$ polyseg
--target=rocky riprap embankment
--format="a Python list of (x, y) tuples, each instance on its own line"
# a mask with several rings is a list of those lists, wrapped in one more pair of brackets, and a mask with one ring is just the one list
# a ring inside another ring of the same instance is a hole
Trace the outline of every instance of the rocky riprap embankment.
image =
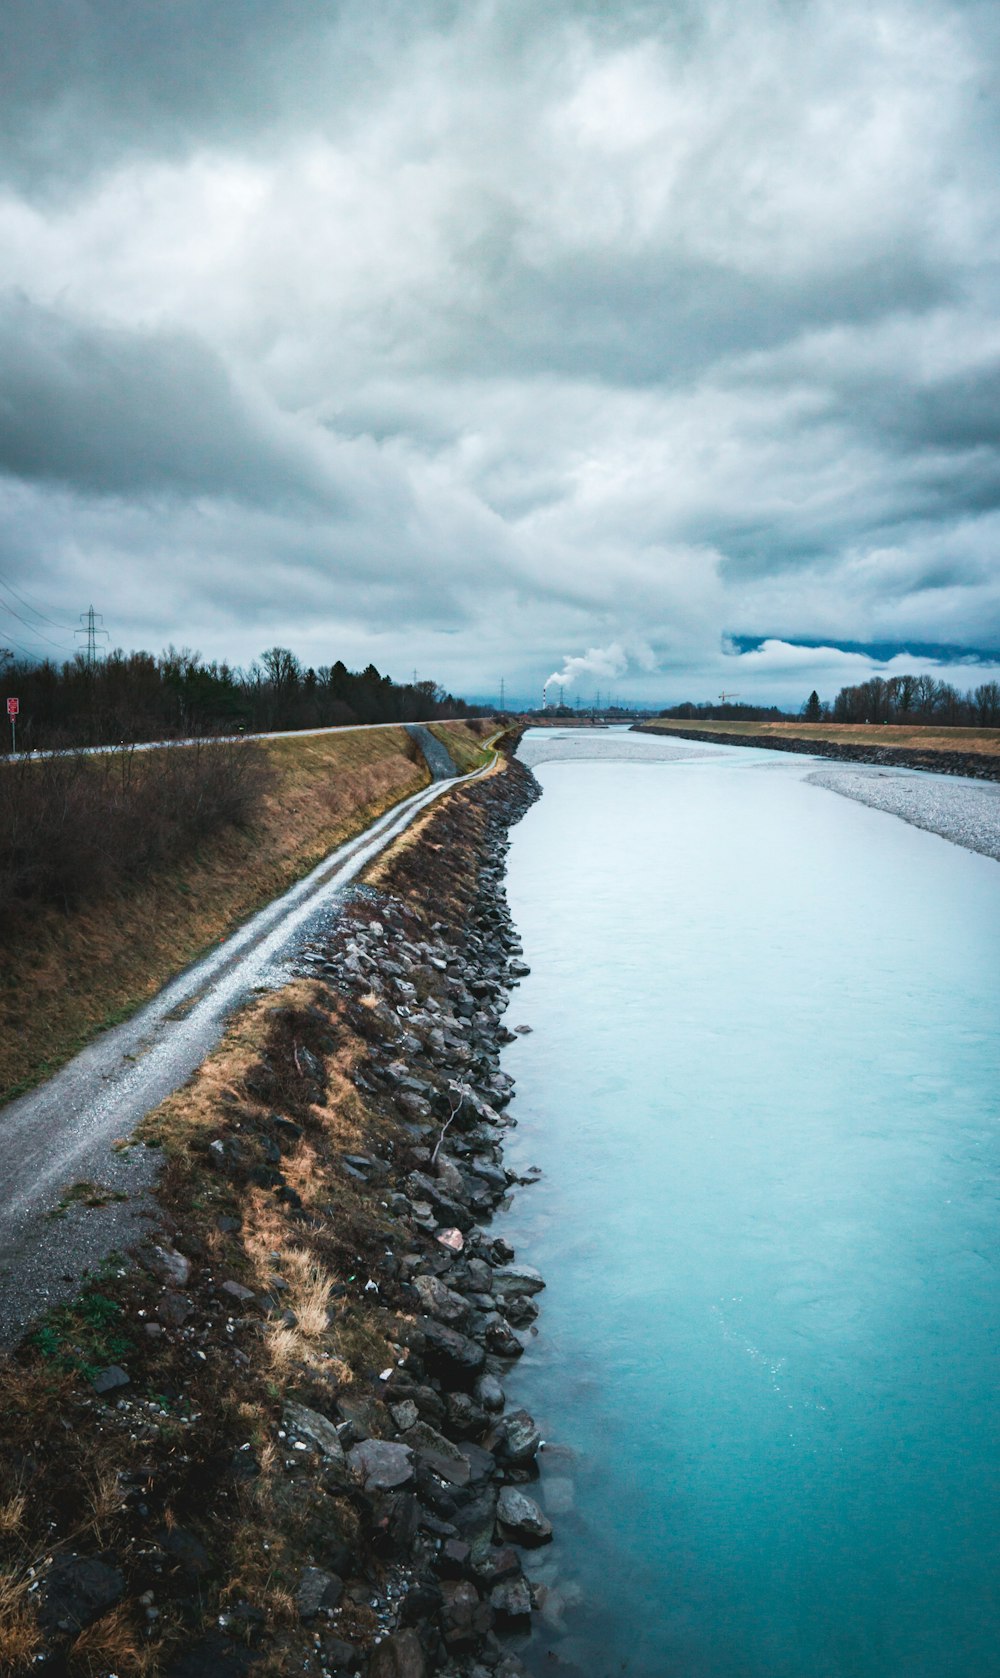
[[(309, 952), (305, 965), (344, 994), (365, 1004), (371, 1053), (353, 1075), (362, 1096), (396, 1108), (400, 1137), (383, 1152), (344, 1155), (343, 1171), (357, 1181), (379, 1185), (396, 1228), (377, 1286), (396, 1296), (381, 1325), (398, 1355), (381, 1374), (369, 1407), (352, 1398), (328, 1419), (290, 1405), (284, 1414), (288, 1438), (325, 1439), (324, 1449), (365, 1498), (385, 1587), (371, 1599), (387, 1634), (367, 1658), (370, 1678), (417, 1678), (432, 1672), (513, 1677), (524, 1669), (510, 1645), (510, 1634), (527, 1629), (536, 1597), (525, 1578), (519, 1551), (551, 1540), (552, 1526), (531, 1494), (541, 1434), (527, 1412), (507, 1409), (503, 1382), (538, 1314), (542, 1277), (486, 1226), (518, 1178), (503, 1163), (503, 1141), (513, 1082), (499, 1066), (501, 1046), (513, 1036), (500, 1023), (512, 987), (527, 971), (502, 890), (507, 828), (538, 795), (532, 779), (517, 767), (492, 786), (474, 902), (465, 925), (426, 921), (398, 895), (361, 891), (325, 949)], [(303, 1583), (317, 1612), (335, 1624), (343, 1581), (321, 1568)]]
[(553, 1535), (536, 1480), (540, 1432), (529, 1415), (506, 1402), (504, 1382), (534, 1331), (543, 1279), (489, 1225), (517, 1181), (502, 1158), (512, 1083), (500, 1065), (505, 1002), (525, 967), (502, 893), (507, 829), (539, 794), (530, 772), (517, 764), (448, 794), (375, 870), (301, 962), (305, 973), (243, 1017), (202, 1072), (146, 1122), (139, 1139), (163, 1152), (157, 1192), (161, 1222), (130, 1264), (116, 1260), (34, 1330), (0, 1369), (0, 1666), (3, 1670), (205, 1678), (294, 1673), (375, 1678), (516, 1678), (535, 1608), (557, 1623), (570, 1595), (545, 1564), (526, 1578), (525, 1553)]

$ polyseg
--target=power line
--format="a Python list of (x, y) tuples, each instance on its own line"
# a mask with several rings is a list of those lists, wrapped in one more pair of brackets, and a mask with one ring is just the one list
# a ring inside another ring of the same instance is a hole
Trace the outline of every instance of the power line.
[(5, 632), (5, 638), (9, 643), (12, 646), (26, 658), (30, 660), (35, 659), (37, 655), (25, 647), (14, 638)]
[(18, 600), (30, 611), (50, 625), (64, 630), (72, 628), (71, 624), (54, 620), (49, 617), (37, 607), (17, 589), (5, 577), (0, 574), (0, 587), (4, 588)]
[(61, 651), (75, 651), (71, 647), (54, 641), (37, 628), (33, 623), (26, 619), (10, 605), (0, 601), (0, 606), (14, 617), (35, 636)]

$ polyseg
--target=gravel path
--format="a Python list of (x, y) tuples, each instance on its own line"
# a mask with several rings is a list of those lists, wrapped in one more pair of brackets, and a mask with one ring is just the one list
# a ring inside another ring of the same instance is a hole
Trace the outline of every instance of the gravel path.
[[(392, 808), (173, 981), (133, 1017), (96, 1038), (49, 1080), (0, 1110), (0, 1343), (14, 1339), (23, 1326), (57, 1300), (72, 1295), (80, 1272), (136, 1238), (149, 1203), (143, 1192), (156, 1173), (145, 1149), (116, 1152), (112, 1142), (128, 1137), (142, 1118), (188, 1079), (220, 1039), (233, 1012), (255, 993), (286, 984), (300, 949), (332, 915), (338, 894), (446, 788), (477, 776), (455, 777), (439, 781)], [(65, 1189), (82, 1181), (98, 1183), (114, 1198), (98, 1211), (71, 1204), (52, 1220)]]
[(1000, 861), (1000, 784), (963, 778), (897, 770), (859, 769), (820, 769), (808, 775), (809, 782), (891, 814), (971, 850)]

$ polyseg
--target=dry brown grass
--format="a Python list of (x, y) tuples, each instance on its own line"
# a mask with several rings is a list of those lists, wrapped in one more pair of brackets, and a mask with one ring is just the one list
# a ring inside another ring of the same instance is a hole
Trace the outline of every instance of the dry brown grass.
[(878, 725), (793, 722), (747, 722), (732, 720), (706, 721), (671, 719), (655, 719), (646, 726), (658, 732), (688, 732), (694, 730), (737, 735), (761, 735), (832, 742), (867, 747), (885, 747), (936, 752), (967, 753), (993, 757), (1000, 754), (1000, 728), (945, 728), (929, 725), (882, 724)]
[(315, 1339), (326, 1333), (329, 1327), (329, 1308), (334, 1279), (309, 1253), (295, 1248), (286, 1255), (284, 1274), (289, 1283), (290, 1305), (298, 1320), (299, 1332), (308, 1339)]
[(128, 1609), (121, 1608), (110, 1612), (88, 1627), (75, 1639), (69, 1654), (71, 1669), (82, 1678), (107, 1678), (110, 1673), (122, 1678), (154, 1678), (160, 1667), (160, 1649), (158, 1644), (141, 1643), (130, 1620)]
[(489, 719), (478, 719), (468, 722), (446, 722), (429, 724), (430, 732), (445, 744), (461, 773), (468, 773), (483, 766), (489, 759), (491, 742), (502, 731)]
[(17, 1536), (22, 1528), (27, 1508), (27, 1496), (22, 1492), (15, 1492), (0, 1500), (0, 1539), (9, 1540)]
[(28, 1592), (29, 1580), (22, 1570), (0, 1571), (0, 1672), (13, 1675), (29, 1670), (42, 1642)]
[(53, 1070), (95, 1033), (149, 999), (173, 975), (322, 860), (328, 852), (365, 827), (381, 813), (428, 782), (426, 767), (403, 729), (385, 729), (348, 734), (275, 740), (263, 748), (274, 771), (274, 785), (264, 798), (252, 831), (227, 831), (175, 869), (161, 871), (133, 890), (66, 915), (51, 909), (35, 918), (29, 933), (5, 949), (0, 984), (0, 1099)]

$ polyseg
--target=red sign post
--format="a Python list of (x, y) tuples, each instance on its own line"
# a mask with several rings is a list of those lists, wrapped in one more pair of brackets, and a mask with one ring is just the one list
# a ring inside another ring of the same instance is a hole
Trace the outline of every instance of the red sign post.
[(16, 753), (16, 719), (19, 713), (19, 699), (15, 697), (8, 697), (7, 702), (7, 713), (10, 720), (12, 741), (12, 753)]

